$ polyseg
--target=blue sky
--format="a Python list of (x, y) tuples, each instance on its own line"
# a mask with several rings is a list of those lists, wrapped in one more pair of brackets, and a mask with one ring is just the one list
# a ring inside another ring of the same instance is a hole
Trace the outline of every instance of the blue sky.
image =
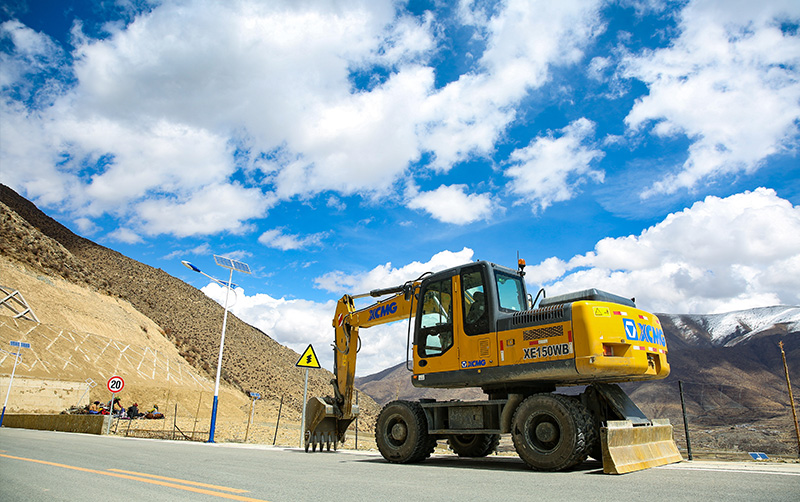
[[(556, 294), (593, 286), (636, 298), (641, 307), (655, 312), (714, 313), (775, 304), (800, 304), (800, 142), (800, 5), (795, 1), (461, 1), (122, 1), (7, 1), (0, 9), (0, 179), (79, 234), (189, 282), (221, 302), (225, 291), (179, 264), (183, 259), (220, 278), (227, 272), (213, 263), (212, 253), (247, 261), (253, 276), (238, 275), (236, 314), (300, 353), (311, 342), (328, 367), (333, 304), (339, 296), (402, 283), (423, 273), (481, 258), (513, 267), (518, 252), (528, 262), (528, 288)], [(365, 331), (359, 374), (375, 372), (403, 360), (406, 326), (394, 325)]]

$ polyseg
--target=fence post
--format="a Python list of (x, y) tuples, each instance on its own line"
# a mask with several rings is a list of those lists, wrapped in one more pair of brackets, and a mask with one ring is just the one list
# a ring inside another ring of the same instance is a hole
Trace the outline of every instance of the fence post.
[[(358, 423), (359, 419), (357, 414), (355, 421), (355, 450), (358, 450)], [(356, 390), (356, 406), (358, 406), (359, 400), (359, 394)], [(359, 416), (360, 414), (360, 409), (359, 411)]]
[(285, 395), (282, 395), (279, 408), (278, 416), (277, 416), (275, 432), (273, 440), (273, 447), (276, 443), (276, 441), (278, 430), (279, 424), (282, 410), (282, 406)]
[(200, 391), (200, 394), (197, 407), (196, 413), (194, 417), (194, 420), (192, 432), (191, 438), (192, 436), (192, 441), (194, 441), (195, 432), (199, 414), (202, 398), (202, 391)]
[(688, 424), (683, 389), (683, 383), (679, 379), (679, 390), (682, 408), (684, 427), (687, 446), (688, 458), (691, 462), (693, 459)]
[[(165, 407), (164, 405), (165, 412), (168, 411), (169, 400), (171, 395), (171, 387), (168, 387), (168, 390)], [(163, 431), (166, 432), (166, 420), (164, 420)], [(174, 430), (173, 428), (173, 432), (174, 434)]]

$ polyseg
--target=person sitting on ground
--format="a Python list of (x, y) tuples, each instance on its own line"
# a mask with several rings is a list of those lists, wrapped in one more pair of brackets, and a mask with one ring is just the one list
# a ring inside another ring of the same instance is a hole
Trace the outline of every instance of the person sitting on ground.
[(154, 404), (152, 409), (145, 415), (145, 418), (152, 419), (163, 419), (164, 415), (158, 411), (158, 405)]
[(99, 414), (100, 410), (99, 405), (100, 405), (100, 401), (96, 401), (92, 403), (91, 403), (88, 408), (88, 413), (93, 414)]
[(129, 418), (133, 419), (138, 418), (140, 414), (138, 409), (138, 405), (137, 403), (133, 403), (133, 405), (129, 407), (127, 411)]

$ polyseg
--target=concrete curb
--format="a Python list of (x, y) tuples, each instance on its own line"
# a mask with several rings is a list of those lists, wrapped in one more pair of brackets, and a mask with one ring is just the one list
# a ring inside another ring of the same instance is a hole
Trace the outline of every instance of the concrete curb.
[(108, 423), (112, 418), (107, 415), (80, 415), (58, 414), (5, 414), (3, 421), (3, 427), (54, 431), (94, 434), (100, 435), (105, 433), (108, 428)]

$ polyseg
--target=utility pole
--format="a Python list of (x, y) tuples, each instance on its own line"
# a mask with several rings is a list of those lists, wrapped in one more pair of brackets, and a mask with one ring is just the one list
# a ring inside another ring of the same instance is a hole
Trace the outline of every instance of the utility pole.
[(798, 443), (798, 456), (800, 456), (800, 428), (798, 425), (797, 413), (796, 412), (791, 385), (786, 357), (783, 345), (783, 341), (780, 341), (779, 344), (781, 351), (785, 374), (789, 395), (790, 403), (792, 411), (794, 427), (795, 427), (796, 435)]
[(689, 432), (689, 428), (687, 419), (686, 408), (683, 389), (683, 382), (679, 380), (679, 390), (681, 402), (683, 417), (685, 433), (687, 447), (688, 459), (692, 462), (693, 457), (690, 439)]

